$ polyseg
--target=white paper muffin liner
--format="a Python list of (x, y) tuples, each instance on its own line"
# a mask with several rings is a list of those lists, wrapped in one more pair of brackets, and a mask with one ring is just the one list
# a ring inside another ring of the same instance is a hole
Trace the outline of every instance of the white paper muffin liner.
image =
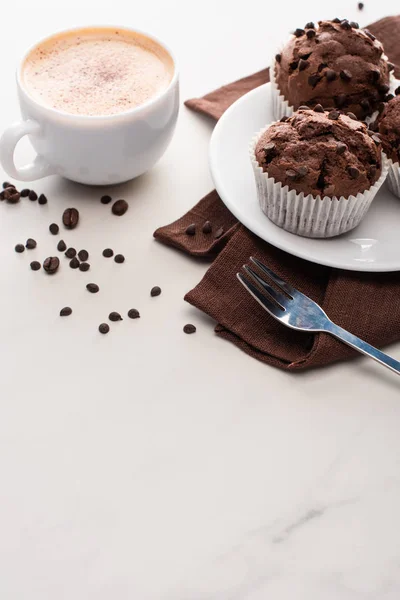
[(271, 123), (258, 132), (250, 142), (250, 157), (255, 177), (259, 202), (262, 210), (267, 217), (278, 226), (294, 234), (312, 238), (327, 238), (337, 236), (353, 229), (359, 224), (367, 212), (375, 196), (386, 178), (389, 166), (386, 156), (382, 153), (382, 173), (378, 180), (367, 190), (354, 196), (344, 197), (314, 196), (310, 194), (298, 193), (269, 176), (265, 173), (256, 160), (255, 149), (260, 136), (269, 128)]
[(400, 199), (400, 166), (399, 162), (393, 162), (393, 160), (388, 158), (384, 155), (387, 161), (388, 167), (387, 181), (390, 191)]

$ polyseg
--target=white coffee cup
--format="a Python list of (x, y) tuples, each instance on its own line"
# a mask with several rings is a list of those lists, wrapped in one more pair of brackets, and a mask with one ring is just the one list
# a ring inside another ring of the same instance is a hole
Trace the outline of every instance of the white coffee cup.
[[(174, 70), (169, 86), (158, 95), (141, 105), (121, 113), (102, 116), (89, 116), (72, 114), (42, 105), (30, 96), (22, 81), (22, 69), (26, 56), (32, 51), (33, 47), (26, 53), (17, 71), (17, 84), (22, 120), (10, 126), (3, 134), (0, 140), (0, 161), (8, 176), (21, 181), (33, 181), (53, 174), (57, 174), (74, 181), (86, 184), (99, 185), (117, 184), (134, 178), (150, 169), (163, 155), (173, 135), (179, 111), (179, 81), (176, 60), (165, 44), (153, 36), (137, 30), (124, 27), (120, 29), (146, 36), (165, 49), (172, 59)], [(37, 154), (32, 163), (18, 167), (13, 159), (16, 145), (27, 134)]]

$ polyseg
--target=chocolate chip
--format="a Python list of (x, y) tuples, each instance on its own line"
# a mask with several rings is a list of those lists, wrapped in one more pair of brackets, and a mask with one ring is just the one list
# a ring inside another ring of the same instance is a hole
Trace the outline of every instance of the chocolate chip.
[(130, 309), (127, 314), (128, 314), (128, 317), (132, 319), (140, 318), (140, 315), (138, 310), (136, 309)]
[(80, 263), (77, 257), (75, 257), (71, 259), (69, 263), (70, 268), (75, 269), (79, 268), (79, 265)]
[(103, 195), (100, 200), (101, 203), (104, 204), (109, 204), (112, 200), (111, 196), (107, 195)]
[(215, 233), (214, 237), (215, 239), (219, 239), (224, 233), (224, 229), (223, 227), (219, 227)]
[(186, 235), (193, 236), (195, 235), (196, 231), (196, 225), (193, 223), (187, 227), (185, 231)]
[(347, 115), (350, 119), (357, 121), (358, 121), (358, 117), (353, 113), (352, 112), (348, 112)]
[(394, 63), (388, 62), (387, 64), (389, 72), (394, 71), (395, 67)]
[(75, 208), (67, 208), (64, 212), (62, 218), (63, 223), (65, 227), (69, 229), (73, 229), (78, 225), (79, 219), (79, 211)]
[(203, 226), (202, 228), (202, 232), (205, 234), (210, 234), (212, 231), (212, 226), (210, 222), (211, 221), (206, 221)]
[(351, 28), (351, 26), (348, 20), (347, 19), (343, 19), (340, 24), (341, 27), (346, 30), (350, 30)]
[(351, 27), (355, 29), (359, 29), (359, 24), (357, 22), (353, 21), (351, 21), (350, 24)]
[(384, 110), (385, 108), (385, 103), (383, 102), (379, 102), (381, 103), (378, 103), (377, 109), (380, 115)]
[(44, 205), (48, 203), (47, 198), (44, 194), (40, 194), (39, 199), (38, 197), (38, 202), (40, 205)]
[(287, 169), (285, 173), (287, 178), (294, 181), (297, 177), (297, 172), (293, 169)]
[(361, 99), (360, 106), (366, 111), (370, 111), (370, 104), (368, 100), (367, 99), (363, 99), (362, 101)]
[(308, 77), (308, 82), (310, 86), (315, 87), (320, 80), (321, 79), (320, 75), (315, 74)]
[(334, 81), (337, 77), (337, 76), (336, 72), (332, 69), (327, 69), (325, 73), (326, 78), (328, 82), (330, 82)]
[(299, 66), (299, 71), (302, 71), (308, 68), (310, 64), (308, 60), (301, 59), (300, 58), (298, 68)]
[(38, 197), (35, 191), (34, 190), (30, 190), (28, 196), (31, 201), (36, 201)]
[(96, 293), (99, 291), (99, 287), (97, 284), (93, 283), (89, 283), (86, 285), (86, 289), (91, 293)]
[(305, 29), (313, 29), (315, 28), (315, 24), (313, 22), (309, 22), (305, 25)]
[(306, 105), (302, 105), (300, 106), (299, 106), (298, 110), (310, 110), (312, 109), (308, 106)]
[(121, 254), (117, 254), (116, 256), (115, 254), (114, 260), (116, 263), (121, 264), (125, 261), (125, 257)]
[(110, 329), (109, 325), (105, 323), (101, 323), (98, 328), (99, 332), (103, 334), (107, 334), (110, 330)]
[(295, 70), (298, 66), (299, 61), (295, 61), (297, 60), (291, 62), (290, 61), (289, 66), (291, 70)]
[(328, 113), (328, 118), (332, 120), (338, 120), (340, 115), (339, 111), (333, 110)]
[(346, 94), (340, 94), (334, 98), (336, 106), (339, 108), (343, 108), (347, 103), (347, 98)]
[(86, 262), (83, 262), (79, 264), (79, 270), (83, 272), (85, 272), (89, 270), (90, 268), (90, 264)]
[(14, 204), (19, 202), (20, 198), (20, 194), (14, 187), (10, 187), (3, 191), (3, 193), (4, 199), (9, 203)]
[(363, 2), (359, 2), (358, 4), (358, 8), (360, 11), (363, 10), (364, 6), (364, 3)]
[(378, 134), (374, 133), (371, 137), (371, 138), (374, 142), (376, 145), (380, 145), (381, 143), (381, 139)]
[(315, 37), (316, 35), (316, 33), (314, 29), (309, 29), (306, 31), (306, 35), (308, 39), (311, 39)]
[(81, 261), (87, 261), (89, 257), (89, 253), (84, 249), (83, 249), (78, 252), (78, 256)]
[(359, 170), (355, 167), (351, 167), (351, 166), (347, 169), (351, 178), (354, 179), (358, 178), (359, 174), (360, 174)]
[(63, 317), (66, 316), (70, 316), (72, 313), (72, 309), (69, 307), (65, 307), (61, 309), (59, 314)]
[(192, 334), (196, 332), (196, 327), (192, 324), (187, 324), (183, 327), (183, 331), (187, 334)]
[(395, 90), (395, 94), (396, 96), (400, 94), (400, 86), (398, 86)]
[(111, 312), (108, 317), (110, 321), (115, 322), (123, 320), (122, 316), (117, 312)]
[(352, 74), (347, 70), (341, 70), (340, 72), (340, 76), (342, 80), (346, 82), (350, 82), (352, 78)]
[(67, 248), (66, 244), (65, 244), (64, 240), (60, 240), (57, 245), (57, 250), (64, 252)]
[(394, 98), (394, 95), (393, 94), (390, 94), (386, 95), (386, 96), (384, 100), (387, 102), (388, 102)]
[(161, 288), (158, 286), (156, 286), (152, 288), (150, 292), (151, 297), (155, 297), (160, 295), (161, 293)]
[(343, 154), (347, 149), (347, 145), (341, 142), (338, 142), (336, 148), (337, 153), (339, 154)]
[(391, 87), (387, 84), (383, 84), (379, 86), (378, 89), (381, 94), (387, 94), (389, 92), (390, 88)]
[(36, 271), (40, 270), (41, 266), (40, 262), (36, 261), (32, 261), (30, 264), (30, 268), (34, 271)]
[(304, 29), (298, 28), (293, 32), (295, 33), (293, 33), (295, 37), (300, 37), (304, 35), (305, 33)]
[(51, 223), (49, 227), (49, 230), (51, 234), (56, 235), (59, 233), (59, 226), (55, 223)]
[(58, 270), (59, 266), (59, 261), (58, 257), (49, 257), (44, 260), (43, 265), (44, 270), (49, 274), (53, 274)]
[(36, 248), (37, 244), (37, 243), (34, 239), (30, 238), (28, 238), (25, 245), (27, 249), (32, 249)]
[(21, 195), (21, 197), (28, 197), (30, 192), (30, 190), (26, 188), (25, 188), (23, 189), (22, 189), (20, 193)]
[(335, 18), (331, 21), (334, 23), (338, 23), (337, 24), (341, 23), (341, 19), (337, 18)]
[(377, 167), (375, 165), (371, 165), (369, 169), (369, 175), (371, 179), (374, 179), (376, 175), (377, 171)]
[(26, 247), (22, 244), (17, 244), (15, 247), (15, 251), (18, 253), (20, 253), (24, 252), (25, 248)]
[(115, 201), (112, 207), (112, 213), (117, 216), (121, 216), (125, 214), (127, 212), (128, 208), (128, 203), (124, 200), (122, 199)]
[(377, 40), (376, 39), (376, 37), (367, 29), (365, 29), (363, 30), (366, 35), (373, 41)]
[(324, 113), (325, 112), (323, 106), (321, 104), (317, 104), (314, 108), (314, 112), (320, 113)]
[(278, 64), (282, 63), (281, 62), (282, 57), (281, 54), (279, 54), (279, 53), (275, 55), (275, 59)]
[(108, 258), (113, 256), (114, 253), (112, 249), (111, 248), (107, 248), (103, 250), (102, 254), (103, 256)]
[(72, 247), (70, 247), (66, 250), (65, 255), (66, 257), (71, 259), (75, 257), (77, 252), (76, 253), (76, 249)]
[(3, 190), (9, 188), (16, 188), (14, 187), (16, 186), (11, 183), (7, 181), (6, 181), (2, 183)]
[(373, 83), (377, 83), (379, 81), (380, 77), (380, 73), (379, 69), (372, 69), (368, 71), (368, 76), (369, 80)]
[(283, 116), (280, 120), (280, 122), (284, 122), (288, 121), (290, 117), (286, 116)]
[(275, 143), (271, 142), (267, 144), (266, 144), (263, 149), (265, 154), (265, 159), (266, 163), (269, 163), (276, 155), (276, 148)]

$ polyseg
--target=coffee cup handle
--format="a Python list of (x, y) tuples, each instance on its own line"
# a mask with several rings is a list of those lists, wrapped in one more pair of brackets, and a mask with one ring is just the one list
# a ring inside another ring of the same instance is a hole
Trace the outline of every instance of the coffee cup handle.
[(56, 173), (56, 171), (42, 156), (37, 155), (32, 163), (25, 165), (21, 167), (17, 167), (14, 161), (14, 155), (16, 146), (20, 139), (26, 135), (39, 133), (41, 128), (36, 121), (29, 119), (30, 120), (20, 121), (12, 125), (5, 131), (0, 139), (0, 161), (2, 166), (8, 175), (16, 180), (25, 181), (33, 181)]

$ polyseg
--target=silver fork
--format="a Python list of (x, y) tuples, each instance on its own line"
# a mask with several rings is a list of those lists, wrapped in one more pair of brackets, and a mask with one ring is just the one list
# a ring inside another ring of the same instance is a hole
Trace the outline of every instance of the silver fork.
[(329, 333), (343, 342), (375, 360), (400, 375), (400, 362), (384, 353), (332, 322), (321, 307), (314, 301), (285, 282), (265, 265), (255, 258), (250, 256), (250, 261), (264, 274), (268, 276), (281, 291), (276, 291), (247, 264), (243, 268), (250, 277), (251, 281), (241, 273), (237, 273), (238, 279), (259, 304), (272, 316), (288, 327), (300, 331)]

